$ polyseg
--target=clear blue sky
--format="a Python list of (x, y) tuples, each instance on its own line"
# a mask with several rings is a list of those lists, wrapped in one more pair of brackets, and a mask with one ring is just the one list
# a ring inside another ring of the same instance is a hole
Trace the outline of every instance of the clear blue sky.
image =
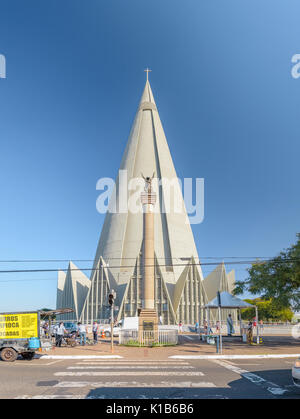
[[(93, 259), (104, 217), (96, 212), (96, 181), (103, 176), (115, 178), (145, 80), (144, 68), (151, 67), (151, 84), (177, 171), (179, 177), (205, 177), (205, 218), (203, 224), (192, 226), (200, 258), (212, 256), (272, 256), (295, 241), (296, 232), (300, 230), (299, 158), (300, 154), (300, 79), (291, 78), (291, 57), (300, 51), (299, 1), (259, 0), (244, 1), (232, 0), (201, 1), (197, 0), (88, 0), (0, 0), (0, 53), (7, 57), (7, 79), (0, 79), (0, 259)], [(31, 309), (55, 306), (56, 290), (56, 274), (49, 272), (32, 274), (0, 274), (0, 311)], [(1, 269), (44, 268), (66, 268), (68, 263), (49, 263), (1, 263)], [(240, 280), (246, 276), (244, 268), (238, 265), (237, 276)], [(82, 269), (91, 265), (85, 262), (78, 264)], [(212, 268), (204, 267), (205, 275)]]

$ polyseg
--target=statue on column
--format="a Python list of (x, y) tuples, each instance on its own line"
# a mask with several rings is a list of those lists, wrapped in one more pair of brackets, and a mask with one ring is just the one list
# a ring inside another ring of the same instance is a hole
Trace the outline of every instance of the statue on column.
[(152, 191), (152, 181), (154, 177), (155, 172), (154, 171), (152, 177), (144, 177), (143, 173), (142, 175), (143, 179), (144, 179), (145, 183), (144, 191), (148, 194), (150, 194)]

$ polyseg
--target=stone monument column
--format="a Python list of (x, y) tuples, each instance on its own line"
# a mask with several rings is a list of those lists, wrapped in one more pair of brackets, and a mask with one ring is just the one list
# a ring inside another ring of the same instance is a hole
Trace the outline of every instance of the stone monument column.
[(145, 178), (146, 185), (144, 191), (141, 195), (141, 200), (143, 207), (143, 239), (144, 243), (143, 252), (143, 283), (144, 287), (143, 296), (143, 309), (155, 309), (154, 299), (155, 297), (154, 293), (155, 285), (154, 279), (155, 277), (154, 263), (155, 265), (154, 254), (154, 214), (153, 209), (156, 202), (156, 194), (153, 192), (151, 183), (152, 179), (148, 178)]
[(154, 340), (157, 340), (158, 334), (158, 324), (157, 313), (155, 309), (155, 264), (154, 241), (154, 206), (156, 202), (156, 194), (152, 188), (152, 181), (154, 174), (153, 174), (152, 178), (148, 177), (143, 177), (145, 181), (145, 185), (144, 192), (141, 193), (141, 200), (143, 207), (143, 290), (142, 309), (140, 313), (139, 330), (141, 331), (149, 332), (149, 337), (152, 333)]

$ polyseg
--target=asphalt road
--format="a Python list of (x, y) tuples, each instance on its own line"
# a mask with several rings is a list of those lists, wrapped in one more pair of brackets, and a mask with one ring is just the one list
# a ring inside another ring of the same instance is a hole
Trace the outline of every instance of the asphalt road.
[(261, 398), (265, 399), (286, 398), (293, 398), (300, 399), (300, 390), (293, 386), (291, 378), (291, 368), (294, 362), (292, 358), (282, 359), (270, 359), (222, 361), (218, 360), (185, 360), (171, 359), (158, 361), (144, 360), (128, 360), (124, 359), (103, 359), (99, 360), (75, 359), (65, 360), (35, 359), (31, 361), (19, 360), (13, 363), (0, 362), (0, 398), (42, 398), (46, 399), (65, 398), (85, 398), (108, 399), (157, 398), (161, 399), (202, 398), (220, 399), (227, 398)]

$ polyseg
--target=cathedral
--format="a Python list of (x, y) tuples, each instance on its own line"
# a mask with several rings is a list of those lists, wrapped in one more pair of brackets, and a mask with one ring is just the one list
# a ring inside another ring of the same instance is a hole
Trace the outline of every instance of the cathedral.
[[(122, 188), (127, 188), (131, 180), (154, 174), (157, 180), (156, 187), (157, 198), (154, 216), (154, 260), (148, 262), (154, 264), (155, 308), (163, 324), (176, 324), (180, 321), (186, 324), (193, 324), (203, 319), (202, 307), (217, 295), (217, 291), (232, 291), (234, 287), (234, 270), (227, 274), (223, 263), (204, 279), (202, 273), (200, 261), (179, 183), (167, 141), (147, 75), (147, 80), (138, 107), (119, 169), (119, 174), (126, 172), (127, 186), (117, 175), (114, 194), (116, 211), (107, 211), (99, 241), (90, 278), (87, 278), (71, 261), (67, 273), (59, 272), (57, 292), (57, 308), (74, 308), (73, 319), (87, 324), (109, 318), (108, 292), (112, 289), (116, 291), (116, 307), (115, 318), (120, 319), (130, 316), (136, 316), (142, 305), (143, 281), (143, 268), (142, 264), (143, 248), (143, 212), (117, 211), (123, 205), (119, 202)], [(168, 205), (171, 193), (171, 202), (179, 203), (180, 211)], [(134, 192), (128, 188), (129, 199)], [(172, 185), (172, 189), (165, 187), (165, 183)]]

